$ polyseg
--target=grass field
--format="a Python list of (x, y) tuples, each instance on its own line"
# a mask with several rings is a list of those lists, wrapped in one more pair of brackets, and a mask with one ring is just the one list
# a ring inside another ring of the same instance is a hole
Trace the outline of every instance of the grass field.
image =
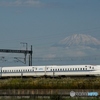
[(31, 98), (19, 98), (21, 99), (17, 98), (8, 98), (10, 99), (6, 98), (1, 98), (0, 100), (100, 100), (100, 98), (35, 98), (37, 99)]
[(62, 79), (53, 78), (55, 79), (51, 78), (29, 78), (25, 79), (17, 78), (12, 78), (0, 80), (0, 89), (10, 89), (8, 88), (13, 89), (100, 89), (100, 78), (98, 77), (94, 78), (60, 78)]

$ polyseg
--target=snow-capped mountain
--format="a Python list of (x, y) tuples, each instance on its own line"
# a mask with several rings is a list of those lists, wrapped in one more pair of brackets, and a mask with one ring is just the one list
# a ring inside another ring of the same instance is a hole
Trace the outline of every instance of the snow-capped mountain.
[(97, 39), (89, 35), (81, 34), (75, 34), (70, 36), (69, 36), (60, 41), (54, 45), (52, 46), (61, 47), (67, 47), (80, 46), (86, 46), (96, 48), (100, 48), (100, 40)]

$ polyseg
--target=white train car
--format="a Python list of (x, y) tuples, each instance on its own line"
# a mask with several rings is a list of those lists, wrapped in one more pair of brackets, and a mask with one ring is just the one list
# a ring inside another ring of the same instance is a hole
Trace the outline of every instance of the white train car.
[(48, 66), (20, 66), (12, 67), (14, 66), (10, 67), (0, 67), (0, 75), (1, 79), (3, 77), (24, 77), (22, 76), (29, 77), (29, 76), (34, 77), (49, 76), (51, 77), (66, 76), (100, 76), (100, 65), (58, 65), (60, 66), (54, 65), (55, 66), (50, 65)]

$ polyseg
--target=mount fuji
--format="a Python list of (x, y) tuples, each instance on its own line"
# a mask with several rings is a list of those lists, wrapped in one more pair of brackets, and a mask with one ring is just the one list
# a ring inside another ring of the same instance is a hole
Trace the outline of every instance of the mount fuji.
[(81, 46), (87, 47), (96, 48), (100, 48), (100, 40), (96, 39), (96, 38), (89, 35), (81, 34), (76, 34), (69, 36), (65, 38), (52, 46), (57, 47), (81, 47), (79, 46), (83, 47)]

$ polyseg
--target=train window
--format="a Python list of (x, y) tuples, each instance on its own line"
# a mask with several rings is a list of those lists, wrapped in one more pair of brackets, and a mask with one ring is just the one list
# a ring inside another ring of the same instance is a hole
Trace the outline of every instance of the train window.
[(69, 68), (68, 69), (69, 71)]
[(59, 69), (58, 70), (59, 72)]
[(74, 69), (77, 70), (77, 68)]
[(79, 71), (79, 68), (78, 69)]
[(86, 65), (85, 67), (87, 67)]
[(84, 68), (83, 69), (84, 71)]
[(90, 67), (91, 69), (91, 66)]
[(94, 67), (91, 68), (94, 69)]
[(73, 69), (74, 71), (74, 68)]
[(52, 69), (51, 70), (52, 72)]
[(82, 70), (82, 68), (79, 69)]
[(64, 67), (63, 70), (64, 72)]

